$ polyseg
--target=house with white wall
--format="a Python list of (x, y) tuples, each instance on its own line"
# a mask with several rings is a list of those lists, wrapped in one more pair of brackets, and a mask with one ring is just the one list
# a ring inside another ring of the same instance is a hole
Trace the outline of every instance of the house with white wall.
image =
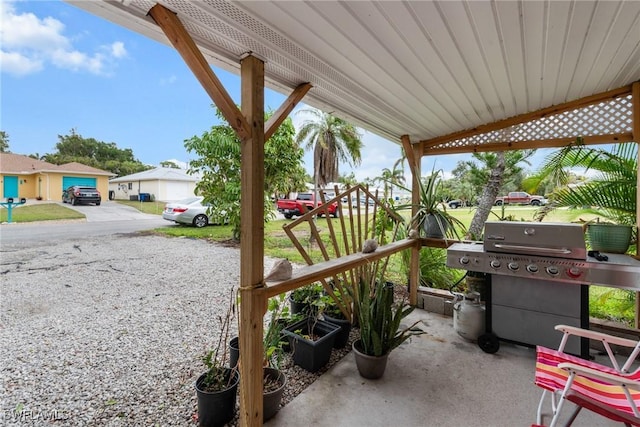
[(109, 187), (110, 197), (119, 200), (139, 200), (139, 194), (150, 194), (151, 200), (164, 201), (174, 201), (194, 196), (196, 185), (200, 178), (199, 175), (189, 175), (186, 170), (182, 169), (160, 167), (109, 180)]

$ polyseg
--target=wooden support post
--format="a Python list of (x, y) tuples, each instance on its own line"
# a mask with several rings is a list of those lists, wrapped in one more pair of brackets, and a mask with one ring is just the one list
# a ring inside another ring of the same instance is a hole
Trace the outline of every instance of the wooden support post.
[[(640, 82), (634, 82), (632, 85), (632, 126), (633, 140), (636, 144), (640, 144)], [(636, 301), (634, 325), (636, 329), (640, 328), (640, 292), (636, 292)], [(639, 155), (638, 164), (639, 169), (637, 175), (637, 200), (640, 200), (640, 149), (638, 155)], [(640, 210), (636, 205), (636, 226), (640, 225)], [(637, 256), (640, 256), (640, 243), (636, 242), (636, 252)]]
[[(158, 3), (148, 13), (160, 27), (203, 86), (225, 118), (236, 132), (241, 141), (241, 197), (242, 201), (241, 220), (240, 332), (240, 346), (243, 350), (240, 365), (241, 378), (240, 385), (241, 406), (240, 417), (241, 426), (262, 426), (263, 332), (263, 319), (266, 312), (266, 302), (263, 285), (264, 201), (264, 63), (253, 56), (244, 57), (241, 64), (242, 92), (242, 112), (238, 109), (175, 14)], [(302, 88), (297, 91), (298, 95), (308, 89)]]
[[(421, 161), (423, 149), (422, 143), (416, 144), (411, 144), (408, 136), (404, 135), (401, 139), (402, 145), (405, 151), (406, 156), (408, 160), (412, 176), (412, 217), (416, 214), (418, 205), (420, 202), (420, 194), (419, 190), (421, 175)], [(422, 248), (419, 246), (414, 246), (411, 250), (411, 254), (409, 280), (409, 303), (415, 307), (417, 304), (417, 291), (420, 281), (420, 252)]]
[(240, 250), (241, 262), (240, 287), (240, 347), (243, 353), (240, 359), (240, 426), (262, 426), (263, 407), (262, 392), (263, 366), (263, 319), (266, 312), (266, 301), (264, 295), (264, 161), (264, 63), (255, 57), (247, 56), (241, 60), (241, 80), (242, 112), (248, 123), (251, 130), (250, 136), (241, 140), (241, 201), (243, 208), (241, 212), (241, 246)]

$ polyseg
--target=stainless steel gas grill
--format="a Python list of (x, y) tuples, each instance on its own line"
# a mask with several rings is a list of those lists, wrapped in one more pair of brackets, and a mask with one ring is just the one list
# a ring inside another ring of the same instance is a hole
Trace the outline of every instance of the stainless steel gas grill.
[[(558, 323), (588, 328), (588, 284), (594, 284), (636, 290), (640, 290), (640, 262), (626, 255), (587, 253), (582, 226), (576, 224), (525, 222), (486, 222), (484, 242), (455, 243), (447, 249), (447, 266), (472, 271), (489, 273), (491, 278), (486, 300), (487, 316), (487, 333), (478, 339), (478, 344), (484, 351), (492, 353), (499, 349), (499, 339), (529, 345), (542, 345), (554, 348), (558, 345), (561, 335), (552, 328)], [(568, 351), (586, 357), (588, 353), (588, 342), (576, 340), (568, 343)]]

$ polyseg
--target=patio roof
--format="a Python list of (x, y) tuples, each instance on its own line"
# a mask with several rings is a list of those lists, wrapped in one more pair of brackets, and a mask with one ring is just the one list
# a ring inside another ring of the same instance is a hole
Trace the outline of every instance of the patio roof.
[[(175, 47), (241, 139), (243, 209), (241, 213), (240, 345), (248, 356), (241, 359), (241, 425), (262, 425), (262, 326), (268, 297), (411, 247), (411, 282), (416, 285), (419, 247), (430, 242), (406, 239), (379, 247), (375, 253), (347, 256), (312, 266), (288, 280), (266, 286), (264, 279), (264, 200), (263, 145), (303, 96), (305, 103), (336, 115), (403, 146), (412, 170), (414, 189), (419, 175), (419, 157), (426, 154), (478, 150), (477, 144), (464, 140), (483, 134), (503, 134), (497, 144), (483, 142), (482, 150), (519, 149), (512, 141), (523, 123), (541, 121), (540, 127), (576, 130), (576, 123), (599, 127), (601, 123), (620, 123), (584, 140), (591, 143), (638, 140), (640, 125), (640, 3), (628, 1), (564, 2), (507, 1), (379, 2), (349, 1), (251, 1), (123, 0), (69, 1), (77, 6), (160, 41)], [(208, 65), (212, 64), (242, 74), (242, 107), (238, 109)], [(264, 123), (264, 84), (290, 96), (268, 122)], [(568, 133), (536, 141), (538, 133), (527, 128), (525, 142), (532, 145), (560, 146), (577, 138)], [(594, 121), (589, 111), (579, 113), (581, 119), (547, 120), (577, 109), (594, 109), (599, 116), (604, 111), (615, 111)], [(417, 286), (411, 286), (411, 302), (415, 303)]]
[(640, 2), (630, 1), (412, 1), (371, 2), (367, 1), (272, 1), (162, 0), (83, 1), (69, 0), (74, 5), (167, 44), (168, 39), (147, 13), (157, 2), (175, 12), (209, 63), (238, 74), (242, 56), (249, 53), (264, 60), (266, 86), (285, 94), (307, 81), (313, 86), (304, 99), (305, 103), (344, 118), (374, 133), (398, 143), (404, 134), (414, 143), (440, 137), (629, 85), (640, 78)]

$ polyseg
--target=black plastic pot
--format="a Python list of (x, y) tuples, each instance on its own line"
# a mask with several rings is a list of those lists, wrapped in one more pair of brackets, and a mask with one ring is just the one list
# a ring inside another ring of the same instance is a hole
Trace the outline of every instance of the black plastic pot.
[(235, 368), (238, 363), (239, 357), (239, 337), (233, 337), (229, 342), (229, 346), (230, 366)]
[(293, 299), (290, 294), (289, 298), (290, 308), (292, 314), (297, 314), (299, 313), (307, 315), (311, 313), (313, 308), (312, 304), (305, 302), (299, 302)]
[(361, 341), (358, 340), (353, 343), (352, 347), (356, 362), (356, 365), (360, 375), (365, 378), (370, 379), (378, 379), (382, 377), (385, 371), (388, 357), (388, 353), (382, 356), (374, 356), (368, 355), (362, 352)]
[(222, 427), (234, 418), (236, 409), (236, 399), (239, 380), (239, 373), (235, 370), (227, 369), (226, 375), (232, 376), (229, 387), (221, 391), (211, 392), (204, 391), (201, 386), (206, 374), (201, 375), (197, 380), (195, 384), (197, 397), (198, 415), (198, 422), (200, 427)]
[(264, 370), (264, 376), (278, 381), (280, 387), (277, 389), (263, 394), (263, 423), (276, 415), (280, 407), (287, 380), (285, 374), (278, 370), (278, 369), (266, 367)]
[[(328, 363), (330, 357), (336, 336), (339, 331), (339, 326), (325, 321), (317, 320), (313, 318), (307, 318), (293, 324), (284, 329), (283, 332), (289, 337), (289, 341), (292, 349), (292, 357), (295, 364), (310, 372), (315, 372)], [(320, 337), (315, 340), (311, 339), (314, 334)]]
[(345, 347), (349, 339), (350, 333), (352, 326), (351, 322), (343, 317), (337, 317), (326, 314), (324, 314), (324, 317), (327, 322), (334, 324), (340, 327), (339, 331), (335, 338), (333, 348), (340, 349)]
[[(286, 384), (286, 376), (276, 368), (264, 367), (264, 377), (279, 381), (280, 388), (263, 394), (263, 423), (274, 416), (280, 408), (280, 405)], [(230, 340), (229, 344), (230, 362), (233, 367), (237, 365), (239, 358), (239, 337), (235, 337)]]

